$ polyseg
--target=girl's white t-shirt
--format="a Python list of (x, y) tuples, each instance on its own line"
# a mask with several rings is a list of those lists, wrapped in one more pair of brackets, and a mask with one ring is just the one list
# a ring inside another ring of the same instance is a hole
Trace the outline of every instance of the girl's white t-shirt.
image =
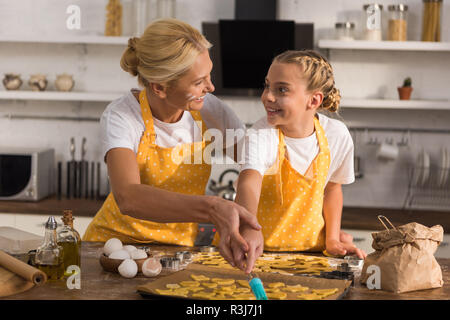
[[(325, 132), (328, 142), (331, 160), (326, 182), (331, 182), (343, 184), (349, 184), (355, 181), (354, 170), (354, 148), (352, 138), (348, 129), (343, 122), (328, 117), (322, 114), (318, 114), (319, 121)], [(258, 171), (262, 176), (276, 162), (279, 141), (278, 134), (278, 130), (267, 122), (267, 116), (256, 122), (247, 132), (243, 151), (245, 160), (243, 165), (241, 165), (241, 171), (248, 169), (252, 169)], [(296, 138), (284, 137), (287, 148), (287, 153), (290, 164), (300, 174), (304, 175), (312, 162), (319, 152), (319, 146), (315, 131), (313, 134), (305, 138)]]
[[(113, 101), (107, 106), (100, 119), (101, 129), (102, 150), (104, 158), (109, 150), (113, 148), (128, 148), (137, 153), (140, 140), (145, 128), (140, 105), (131, 91), (139, 89), (132, 89), (125, 95)], [(167, 148), (171, 148), (181, 143), (192, 143), (202, 140), (201, 130), (195, 122), (190, 112), (184, 111), (180, 120), (175, 123), (165, 123), (153, 117), (154, 127), (156, 135), (156, 144), (161, 147)], [(226, 104), (213, 95), (208, 93), (204, 99), (204, 104), (200, 112), (203, 120), (208, 129), (216, 129), (220, 131), (225, 139), (226, 136), (226, 129), (238, 129), (245, 130), (245, 125)]]

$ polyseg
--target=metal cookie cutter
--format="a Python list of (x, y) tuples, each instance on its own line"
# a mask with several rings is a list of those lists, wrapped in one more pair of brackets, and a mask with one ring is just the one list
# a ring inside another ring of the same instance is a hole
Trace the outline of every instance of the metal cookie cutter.
[(354, 273), (349, 266), (348, 263), (342, 263), (337, 266), (337, 270), (336, 270), (329, 272), (321, 272), (319, 277), (330, 279), (334, 279), (349, 280), (351, 281), (351, 285), (353, 288), (354, 284), (354, 277), (355, 279)]
[(179, 259), (182, 264), (191, 262), (193, 256), (191, 252), (187, 251), (178, 251), (180, 252), (176, 252), (175, 257)]
[(216, 252), (217, 250), (217, 248), (213, 246), (203, 246), (201, 247), (200, 248), (200, 252)]
[(356, 256), (345, 256), (344, 259), (348, 265), (351, 269), (361, 269), (364, 263), (364, 260), (359, 258)]
[(175, 271), (179, 271), (180, 269), (180, 259), (179, 259), (175, 257), (162, 257), (160, 260), (161, 264), (164, 269)]

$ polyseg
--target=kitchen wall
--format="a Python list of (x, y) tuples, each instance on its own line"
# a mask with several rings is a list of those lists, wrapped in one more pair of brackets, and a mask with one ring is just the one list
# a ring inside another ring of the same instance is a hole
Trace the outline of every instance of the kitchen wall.
[[(376, 98), (397, 99), (396, 89), (407, 75), (412, 77), (414, 89), (411, 99), (432, 100), (449, 100), (450, 66), (450, 53), (385, 51), (332, 50), (327, 53), (334, 68), (337, 86), (341, 91), (343, 97), (354, 98)], [(17, 43), (0, 42), (0, 75), (10, 72), (20, 73), (25, 81), (32, 73), (45, 73), (50, 81), (48, 90), (52, 90), (56, 75), (65, 72), (73, 74), (76, 81), (74, 91), (123, 92), (137, 85), (136, 81), (120, 69), (119, 62), (124, 47), (108, 45)], [(102, 161), (99, 142), (99, 126), (97, 122), (88, 121), (21, 120), (9, 119), (7, 115), (25, 115), (85, 117), (99, 117), (107, 104), (98, 102), (30, 101), (0, 100), (0, 146), (35, 146), (55, 148), (57, 161), (66, 161), (70, 159), (69, 146), (70, 137), (76, 137), (78, 159), (82, 136), (87, 137), (87, 161)], [(411, 132), (409, 147), (401, 147), (399, 159), (391, 162), (381, 162), (375, 158), (376, 146), (366, 144), (368, 137), (382, 141), (392, 137), (396, 142), (402, 140), (403, 132), (369, 132), (368, 136), (364, 132), (354, 131), (355, 153), (362, 158), (363, 178), (344, 188), (345, 204), (349, 206), (402, 208), (407, 193), (408, 170), (422, 147), (430, 153), (432, 163), (437, 163), (441, 146), (450, 148), (449, 134)], [(68, 35), (101, 35), (104, 28), (106, 0), (60, 0), (20, 1), (0, 0), (0, 36), (17, 34), (33, 36)], [(368, 2), (360, 0), (345, 1), (329, 0), (308, 1), (304, 0), (279, 0), (278, 18), (314, 23), (316, 45), (319, 38), (331, 38), (335, 22), (349, 20), (357, 22), (357, 28), (361, 27), (360, 18), (363, 14), (362, 5)], [(450, 129), (450, 111), (434, 111), (342, 109), (339, 116), (349, 127), (377, 127)], [(176, 17), (201, 29), (201, 21), (214, 21), (234, 18), (234, 0), (177, 0)], [(244, 122), (251, 123), (265, 114), (258, 98), (240, 97), (222, 97)], [(409, 0), (409, 40), (420, 40), (422, 5), (422, 0)], [(82, 18), (80, 30), (69, 30), (65, 27), (66, 9), (72, 3), (81, 7)], [(442, 31), (442, 41), (450, 42), (450, 5), (444, 1)], [(214, 166), (212, 176), (216, 180), (221, 171), (231, 166)], [(124, 19), (131, 13), (131, 0), (125, 0), (124, 5)], [(129, 19), (124, 25), (124, 34), (131, 34), (133, 26)], [(378, 2), (385, 5), (400, 2), (392, 0)], [(107, 171), (103, 165), (103, 177)], [(28, 89), (25, 82), (22, 89)], [(106, 183), (102, 188), (106, 193)]]

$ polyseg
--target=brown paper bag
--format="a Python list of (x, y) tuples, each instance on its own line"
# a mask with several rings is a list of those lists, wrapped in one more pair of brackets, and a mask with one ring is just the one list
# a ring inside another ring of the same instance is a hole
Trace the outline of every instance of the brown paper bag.
[[(379, 220), (387, 230), (379, 232), (372, 233), (373, 241), (372, 246), (376, 251), (368, 255), (365, 260), (361, 276), (361, 281), (364, 285), (372, 273), (367, 273), (367, 268), (372, 265), (378, 266), (381, 272), (380, 277), (381, 289), (397, 293), (433, 288), (442, 287), (443, 283), (441, 268), (434, 256), (438, 246), (443, 239), (443, 229), (441, 225), (436, 225), (430, 228), (415, 222), (410, 223), (397, 227), (393, 226), (387, 218), (383, 216), (378, 216)], [(393, 229), (390, 229), (383, 223), (382, 218), (386, 219)]]

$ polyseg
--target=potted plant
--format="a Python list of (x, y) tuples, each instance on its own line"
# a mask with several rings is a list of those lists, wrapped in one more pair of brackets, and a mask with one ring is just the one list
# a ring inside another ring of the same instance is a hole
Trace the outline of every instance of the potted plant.
[(404, 81), (402, 87), (398, 87), (399, 96), (400, 100), (409, 100), (413, 89), (411, 85), (412, 83), (412, 81), (410, 77), (406, 77)]

